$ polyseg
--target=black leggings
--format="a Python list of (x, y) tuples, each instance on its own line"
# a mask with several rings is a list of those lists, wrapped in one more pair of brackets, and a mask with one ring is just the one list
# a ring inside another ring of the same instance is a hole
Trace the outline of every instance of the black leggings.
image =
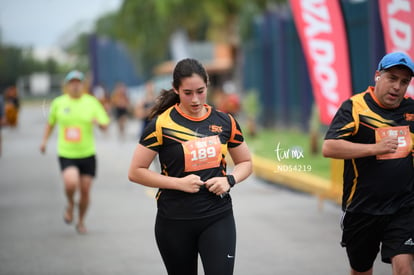
[(232, 275), (234, 267), (236, 240), (236, 233), (234, 217), (232, 210), (226, 212), (217, 216), (202, 219), (192, 220), (176, 220), (166, 219), (157, 215), (155, 227), (155, 234), (158, 247), (169, 275), (196, 275), (198, 270), (198, 253), (200, 255), (204, 270), (205, 275)]

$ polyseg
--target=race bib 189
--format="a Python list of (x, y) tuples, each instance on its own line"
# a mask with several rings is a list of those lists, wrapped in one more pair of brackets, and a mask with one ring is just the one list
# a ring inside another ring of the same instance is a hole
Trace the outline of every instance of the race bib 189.
[(218, 136), (208, 136), (210, 137), (200, 138), (193, 140), (187, 141), (182, 144), (184, 152), (185, 172), (189, 172), (206, 169), (217, 167), (220, 165), (221, 157), (221, 144)]

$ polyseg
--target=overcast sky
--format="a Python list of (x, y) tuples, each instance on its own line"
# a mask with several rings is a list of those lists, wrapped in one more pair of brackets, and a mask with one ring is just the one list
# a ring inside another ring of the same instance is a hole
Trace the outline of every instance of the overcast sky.
[(122, 0), (0, 0), (0, 30), (1, 38), (4, 43), (27, 47), (32, 46), (36, 48), (47, 48), (61, 45), (63, 39), (69, 36), (72, 30), (91, 27), (95, 19), (101, 15), (109, 11), (116, 10), (120, 7)]

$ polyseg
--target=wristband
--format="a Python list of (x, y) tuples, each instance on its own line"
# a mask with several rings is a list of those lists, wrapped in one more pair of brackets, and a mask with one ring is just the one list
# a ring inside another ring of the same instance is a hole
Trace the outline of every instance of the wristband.
[(226, 175), (228, 183), (229, 183), (231, 189), (236, 183), (235, 179), (233, 175)]

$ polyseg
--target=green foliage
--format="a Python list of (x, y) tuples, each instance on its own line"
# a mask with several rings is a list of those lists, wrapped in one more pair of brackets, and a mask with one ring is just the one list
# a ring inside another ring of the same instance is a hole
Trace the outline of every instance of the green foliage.
[(203, 3), (198, 1), (174, 0), (168, 1), (160, 0), (150, 1), (142, 0), (138, 1), (134, 0), (125, 0), (117, 16), (117, 27), (119, 39), (125, 43), (133, 52), (137, 53), (138, 61), (137, 63), (141, 65), (140, 71), (147, 72), (152, 72), (153, 67), (161, 62), (168, 59), (170, 38), (171, 34), (178, 30), (185, 30), (191, 39), (202, 40), (206, 40), (206, 34), (210, 25), (209, 21), (214, 19), (214, 16), (210, 17), (202, 7)]
[[(286, 3), (287, 0), (204, 0), (197, 1), (189, 0), (124, 0), (122, 6), (118, 11), (105, 14), (96, 21), (94, 33), (123, 42), (134, 53), (135, 63), (139, 64), (138, 69), (144, 76), (152, 73), (154, 66), (161, 62), (169, 59), (169, 42), (172, 33), (178, 30), (184, 30), (192, 41), (203, 41), (222, 42), (231, 44), (236, 48), (240, 42), (240, 35), (248, 35), (254, 17), (260, 14), (270, 6), (274, 4)], [(44, 71), (53, 73), (68, 69), (52, 60), (42, 61), (34, 59), (30, 49), (22, 49), (14, 47), (0, 46), (0, 87), (14, 84), (18, 76), (28, 74), (35, 71)], [(91, 33), (81, 33), (77, 39), (65, 49), (73, 55), (77, 56), (77, 63), (72, 65), (84, 71), (88, 71), (88, 39)]]
[(34, 58), (33, 54), (31, 49), (25, 49), (13, 46), (0, 45), (0, 91), (7, 87), (12, 85), (16, 85), (18, 77), (40, 71), (44, 72), (48, 72), (52, 74), (56, 73), (60, 71), (60, 66), (56, 61), (52, 59), (48, 59), (45, 61), (41, 61)]
[(246, 116), (253, 118), (258, 116), (259, 112), (259, 101), (257, 91), (253, 90), (249, 91), (248, 91), (246, 96), (243, 97), (243, 104), (242, 104), (244, 112), (248, 115)]
[(95, 34), (105, 36), (110, 38), (115, 39), (118, 37), (118, 33), (119, 33), (116, 26), (118, 17), (118, 15), (116, 12), (112, 12), (106, 14), (98, 19), (95, 24)]
[(161, 61), (168, 59), (169, 51), (169, 42), (171, 34), (178, 30), (184, 30), (188, 35), (190, 40), (221, 42), (228, 43), (237, 47), (240, 40), (239, 37), (240, 14), (244, 15), (243, 18), (244, 26), (250, 24), (254, 14), (262, 12), (269, 3), (273, 3), (286, 2), (286, 0), (205, 0), (198, 1), (186, 0), (155, 0), (151, 1), (143, 0), (124, 0), (123, 4), (116, 17), (113, 21), (116, 26), (116, 31), (109, 31), (116, 34), (119, 39), (125, 43), (133, 52), (138, 53), (138, 64), (141, 64), (141, 71), (152, 71), (152, 68)]
[(19, 69), (21, 62), (22, 64), (22, 59), (21, 50), (16, 48), (8, 47), (1, 47), (0, 50), (0, 87), (3, 89), (8, 86), (14, 84), (16, 79), (14, 72)]
[[(240, 42), (240, 35), (248, 36), (254, 17), (273, 5), (287, 2), (287, 0), (204, 0), (197, 1), (188, 0), (124, 0), (119, 10), (115, 12), (106, 14), (98, 19), (95, 26), (95, 34), (123, 42), (133, 54), (139, 72), (145, 77), (151, 75), (155, 66), (164, 61), (170, 59), (169, 44), (171, 36), (176, 30), (184, 30), (191, 41), (208, 41), (232, 44), (236, 48)], [(68, 48), (70, 52), (76, 54), (81, 57), (81, 62), (85, 63), (85, 57), (88, 53), (87, 44), (84, 37), (90, 34), (81, 34), (77, 40)]]
[(65, 48), (66, 51), (73, 56), (77, 56), (74, 63), (71, 67), (85, 72), (89, 70), (90, 65), (89, 64), (89, 40), (90, 34), (85, 32), (80, 34), (79, 34), (78, 38), (71, 44)]

